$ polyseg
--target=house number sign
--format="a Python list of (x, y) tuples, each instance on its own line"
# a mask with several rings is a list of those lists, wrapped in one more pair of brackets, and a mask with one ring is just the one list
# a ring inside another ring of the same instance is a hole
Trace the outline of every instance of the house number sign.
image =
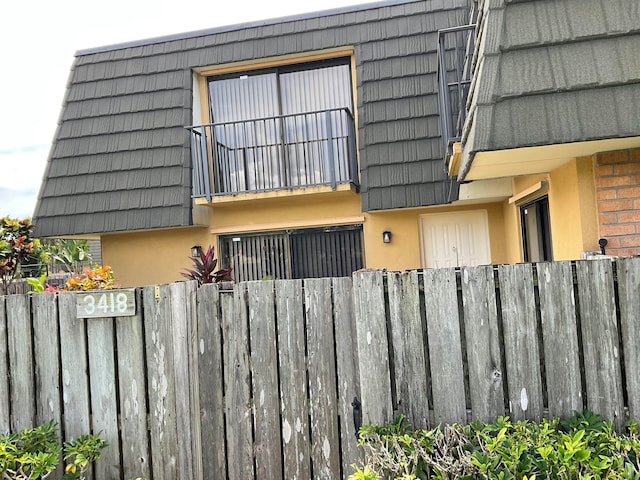
[(117, 290), (95, 291), (79, 293), (76, 294), (76, 300), (77, 318), (83, 318), (113, 317), (124, 316), (132, 316), (136, 314), (135, 295), (135, 289), (119, 289)]

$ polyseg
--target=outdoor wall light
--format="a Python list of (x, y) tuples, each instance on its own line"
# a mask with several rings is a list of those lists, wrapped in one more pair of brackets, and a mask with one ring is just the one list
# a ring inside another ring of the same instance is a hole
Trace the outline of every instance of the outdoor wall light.
[(199, 245), (195, 245), (191, 247), (191, 256), (194, 257), (199, 257), (202, 250), (202, 247)]
[(390, 231), (386, 230), (388, 231), (383, 231), (382, 234), (383, 243), (391, 243), (392, 235), (391, 231)]

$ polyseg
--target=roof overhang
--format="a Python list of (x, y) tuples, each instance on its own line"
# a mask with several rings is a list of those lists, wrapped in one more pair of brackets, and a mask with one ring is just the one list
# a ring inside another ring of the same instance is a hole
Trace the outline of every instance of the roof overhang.
[(466, 175), (458, 181), (469, 181), (534, 174), (547, 173), (575, 158), (589, 156), (597, 153), (635, 148), (640, 148), (640, 136), (559, 144), (477, 152), (473, 156), (471, 165)]

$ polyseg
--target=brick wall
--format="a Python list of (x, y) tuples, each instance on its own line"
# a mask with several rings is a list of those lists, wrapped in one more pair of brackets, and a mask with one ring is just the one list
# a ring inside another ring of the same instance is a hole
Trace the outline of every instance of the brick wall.
[(600, 153), (595, 155), (595, 177), (599, 222), (599, 229), (600, 237), (609, 240), (606, 249), (606, 254), (622, 256), (640, 255), (640, 149)]

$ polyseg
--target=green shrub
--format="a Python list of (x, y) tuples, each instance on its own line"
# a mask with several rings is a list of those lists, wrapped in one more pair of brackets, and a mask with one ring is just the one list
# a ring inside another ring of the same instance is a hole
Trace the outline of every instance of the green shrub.
[(565, 420), (544, 420), (539, 424), (526, 421), (513, 422), (507, 417), (501, 417), (496, 422), (487, 424), (481, 422), (465, 425), (440, 426), (430, 430), (414, 430), (400, 417), (390, 424), (382, 426), (368, 425), (360, 428), (360, 443), (365, 449), (367, 463), (362, 468), (356, 467), (349, 480), (374, 480), (380, 478), (389, 478), (397, 480), (422, 479), (495, 479), (499, 480), (564, 479), (625, 479), (640, 480), (640, 451), (639, 422), (630, 422), (628, 435), (619, 435), (613, 430), (611, 422), (603, 422), (599, 416), (586, 412)]
[(63, 479), (68, 480), (75, 479), (80, 480), (85, 478), (85, 474), (91, 463), (99, 459), (101, 450), (108, 446), (107, 442), (100, 438), (100, 434), (84, 435), (71, 442), (66, 442), (61, 446), (56, 434), (56, 424), (52, 421), (46, 424), (30, 429), (25, 429), (19, 432), (0, 435), (0, 478), (10, 480), (44, 479), (57, 468), (61, 451), (64, 451), (64, 459), (68, 462)]

